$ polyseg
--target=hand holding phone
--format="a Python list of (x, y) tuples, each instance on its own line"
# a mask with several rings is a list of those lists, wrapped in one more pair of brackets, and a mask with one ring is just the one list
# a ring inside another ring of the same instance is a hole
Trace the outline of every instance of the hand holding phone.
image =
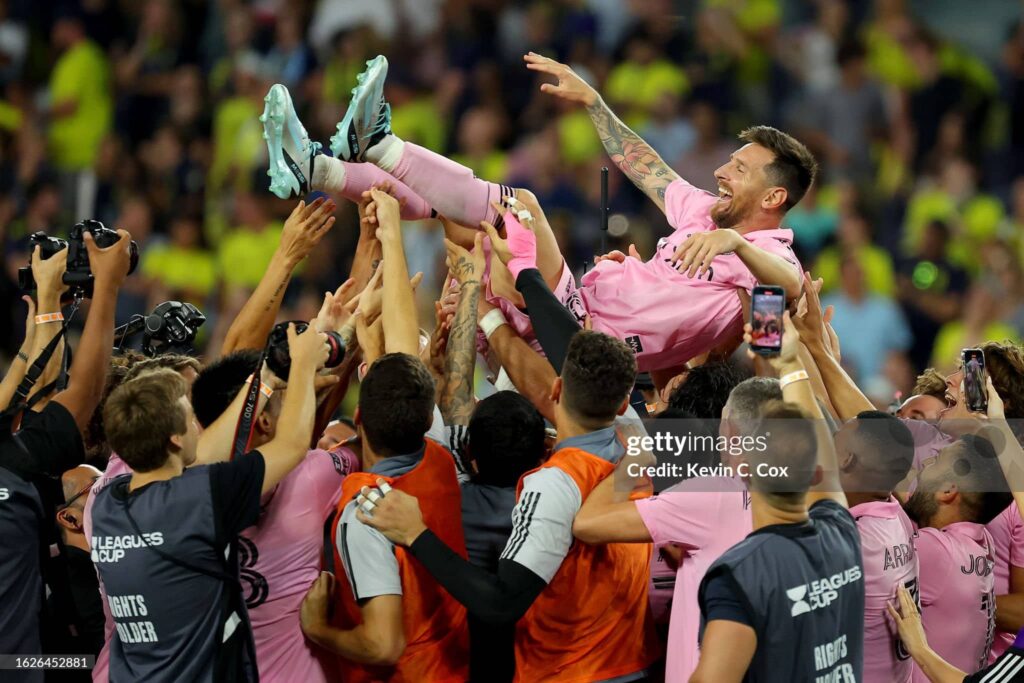
[(782, 346), (783, 324), (783, 316), (786, 305), (785, 293), (783, 287), (768, 285), (756, 285), (753, 291), (751, 301), (751, 319), (750, 323), (752, 329), (750, 346), (751, 350), (760, 355), (767, 356), (778, 355)]

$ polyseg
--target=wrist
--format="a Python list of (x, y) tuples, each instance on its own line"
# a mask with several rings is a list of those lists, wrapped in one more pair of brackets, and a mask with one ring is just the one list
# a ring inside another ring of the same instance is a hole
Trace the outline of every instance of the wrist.
[(289, 253), (288, 248), (279, 248), (272, 258), (268, 268), (268, 273), (276, 269), (285, 270), (289, 273), (301, 262), (302, 258), (298, 254)]
[(39, 290), (37, 294), (37, 314), (49, 313), (56, 312), (61, 310), (60, 297), (59, 293)]
[(805, 370), (803, 363), (798, 358), (794, 359), (780, 360), (772, 363), (772, 365), (776, 370), (780, 376), (803, 371)]
[(407, 547), (411, 546), (423, 533), (427, 531), (427, 527), (422, 522), (405, 534), (403, 545)]

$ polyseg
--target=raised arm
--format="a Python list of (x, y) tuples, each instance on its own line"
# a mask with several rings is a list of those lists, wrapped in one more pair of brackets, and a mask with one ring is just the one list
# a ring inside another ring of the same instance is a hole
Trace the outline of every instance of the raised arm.
[(804, 294), (806, 298), (806, 313), (793, 319), (794, 326), (798, 330), (801, 341), (816, 365), (830, 402), (839, 420), (846, 421), (867, 410), (873, 410), (874, 406), (860, 390), (830, 351), (831, 342), (827, 339), (828, 330), (823, 319), (819, 297), (809, 274), (804, 273)]
[(485, 267), (484, 251), (482, 245), (483, 233), (477, 231), (472, 253), (446, 238), (447, 262), (449, 270), (459, 283), (459, 300), (448, 338), (444, 375), (445, 379), (439, 403), (439, 407), (447, 425), (467, 425), (474, 408), (474, 397), (473, 392), (476, 352), (476, 318), (482, 278)]
[(118, 230), (119, 241), (103, 250), (96, 245), (91, 233), (83, 234), (94, 279), (93, 297), (79, 347), (70, 371), (71, 377), (68, 387), (53, 399), (70, 411), (80, 430), (86, 429), (102, 396), (113, 345), (114, 316), (118, 291), (128, 273), (130, 262), (129, 250), (130, 236), (125, 230)]
[[(502, 317), (496, 321), (492, 316), (490, 324), (498, 325), (488, 331), (488, 344), (518, 391), (532, 403), (547, 421), (554, 423), (555, 419), (554, 404), (550, 396), (550, 389), (557, 375), (549, 362), (530, 347)], [(501, 311), (482, 299), (477, 309), (481, 321), (492, 311)]]
[(259, 284), (230, 326), (221, 349), (221, 356), (243, 349), (262, 349), (274, 324), (294, 270), (318, 243), (335, 222), (333, 213), (337, 205), (331, 200), (319, 199), (308, 205), (300, 201), (286, 221), (279, 244)]
[(28, 364), (31, 360), (34, 347), (36, 306), (33, 299), (26, 295), (21, 298), (27, 303), (28, 309), (25, 326), (26, 335), (15, 357), (12, 361), (3, 379), (0, 383), (0, 410), (6, 409), (12, 400), (18, 386), (24, 377), (28, 368)]
[(399, 352), (418, 357), (419, 341), (418, 324), (413, 289), (410, 284), (400, 228), (400, 208), (397, 200), (385, 192), (374, 189), (371, 193), (378, 226), (377, 236), (382, 245), (383, 293), (382, 320), (385, 348), (386, 353)]
[(650, 146), (615, 115), (593, 87), (588, 84), (567, 65), (530, 51), (524, 58), (528, 69), (556, 77), (557, 84), (544, 83), (541, 87), (541, 91), (584, 105), (609, 156), (619, 169), (663, 211), (665, 210), (665, 193), (668, 185), (679, 177)]
[[(822, 471), (822, 480), (808, 491), (806, 501), (808, 508), (820, 499), (832, 499), (846, 507), (847, 501), (839, 481), (837, 460), (833, 440), (799, 354), (801, 340), (798, 332), (791, 319), (790, 313), (786, 311), (783, 318), (783, 345), (778, 356), (771, 357), (769, 362), (778, 373), (782, 384), (783, 399), (800, 407), (813, 421), (817, 445), (817, 463)], [(749, 322), (745, 327), (745, 341), (751, 342)]]
[(284, 428), (278, 429), (273, 439), (259, 449), (265, 459), (265, 470), (262, 493), (270, 492), (305, 456), (311, 441), (316, 403), (314, 384), (314, 377), (327, 358), (328, 352), (325, 335), (318, 332), (311, 326), (299, 336), (295, 332), (294, 325), (290, 324), (288, 328), (288, 344), (292, 363), (289, 375), (289, 385), (283, 401), (279, 422)]
[[(40, 247), (36, 246), (32, 254), (31, 267), (37, 287), (36, 296), (37, 300), (36, 315), (52, 321), (36, 325), (32, 348), (28, 351), (29, 365), (33, 364), (45, 348), (61, 330), (63, 323), (53, 317), (62, 312), (61, 297), (68, 287), (63, 282), (68, 252), (66, 248), (46, 259), (41, 259)], [(29, 394), (29, 398), (58, 377), (62, 362), (66, 340), (62, 340), (57, 346), (44, 370), (37, 379)]]

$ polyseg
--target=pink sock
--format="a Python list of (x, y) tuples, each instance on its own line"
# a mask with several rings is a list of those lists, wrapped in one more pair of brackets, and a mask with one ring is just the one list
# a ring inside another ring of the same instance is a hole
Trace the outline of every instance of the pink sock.
[(500, 216), (489, 203), (493, 201), (500, 202), (503, 196), (514, 196), (513, 188), (484, 181), (475, 177), (472, 170), (420, 146), (406, 142), (401, 157), (390, 174), (402, 181), (420, 196), (425, 198), (437, 212), (464, 226), (477, 228), (480, 222), (485, 220), (500, 227)]
[(354, 202), (358, 202), (363, 192), (383, 183), (390, 183), (393, 192), (401, 204), (401, 219), (406, 220), (421, 220), (431, 218), (433, 213), (429, 204), (419, 195), (398, 179), (370, 163), (361, 163), (339, 162), (344, 164), (344, 179), (340, 188), (323, 188), (328, 191), (334, 192)]

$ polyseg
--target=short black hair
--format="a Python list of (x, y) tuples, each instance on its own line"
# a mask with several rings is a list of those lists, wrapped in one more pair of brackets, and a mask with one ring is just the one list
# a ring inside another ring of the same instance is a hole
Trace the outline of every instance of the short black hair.
[(389, 353), (378, 358), (370, 367), (361, 384), (358, 403), (360, 414), (360, 424), (373, 451), (383, 457), (416, 452), (423, 447), (423, 437), (431, 425), (435, 396), (434, 380), (425, 366), (417, 357), (402, 353)]
[(255, 372), (261, 353), (257, 350), (240, 350), (222, 357), (211, 363), (201, 370), (192, 387), (192, 399), (193, 409), (197, 420), (202, 427), (206, 428), (225, 412), (248, 377)]
[(734, 388), (749, 377), (749, 373), (729, 361), (713, 361), (694, 367), (687, 371), (686, 378), (669, 396), (668, 407), (687, 412), (697, 418), (706, 419), (720, 419), (724, 408)]
[[(755, 448), (750, 452), (752, 456), (750, 488), (775, 498), (789, 502), (803, 499), (809, 489), (817, 470), (817, 441), (813, 421), (798, 405), (781, 401), (769, 401), (761, 410), (761, 422), (758, 433), (765, 436), (765, 449)], [(778, 477), (766, 472), (758, 472), (756, 466), (760, 464), (780, 468)]]
[(603, 426), (615, 419), (619, 409), (627, 398), (635, 380), (637, 370), (635, 357), (632, 351), (624, 342), (602, 333), (590, 330), (581, 330), (575, 334), (570, 342), (562, 368), (563, 398), (567, 410), (585, 426)]
[(474, 478), (478, 483), (504, 487), (515, 486), (522, 475), (539, 465), (544, 456), (545, 438), (545, 426), (544, 419), (533, 405), (524, 397), (514, 391), (500, 391), (480, 401), (475, 408), (468, 426), (470, 452), (477, 468), (477, 474)]
[(818, 169), (817, 161), (807, 147), (790, 135), (770, 126), (761, 125), (748, 128), (740, 133), (739, 138), (743, 142), (756, 144), (766, 148), (774, 154), (774, 160), (764, 168), (770, 182), (787, 190), (787, 197), (784, 207), (784, 211), (790, 210), (803, 198), (815, 179)]
[(858, 443), (857, 455), (862, 466), (858, 482), (867, 490), (878, 491), (890, 491), (907, 476), (913, 464), (915, 452), (912, 434), (902, 420), (885, 412), (876, 410), (861, 411), (857, 416), (854, 435)]

